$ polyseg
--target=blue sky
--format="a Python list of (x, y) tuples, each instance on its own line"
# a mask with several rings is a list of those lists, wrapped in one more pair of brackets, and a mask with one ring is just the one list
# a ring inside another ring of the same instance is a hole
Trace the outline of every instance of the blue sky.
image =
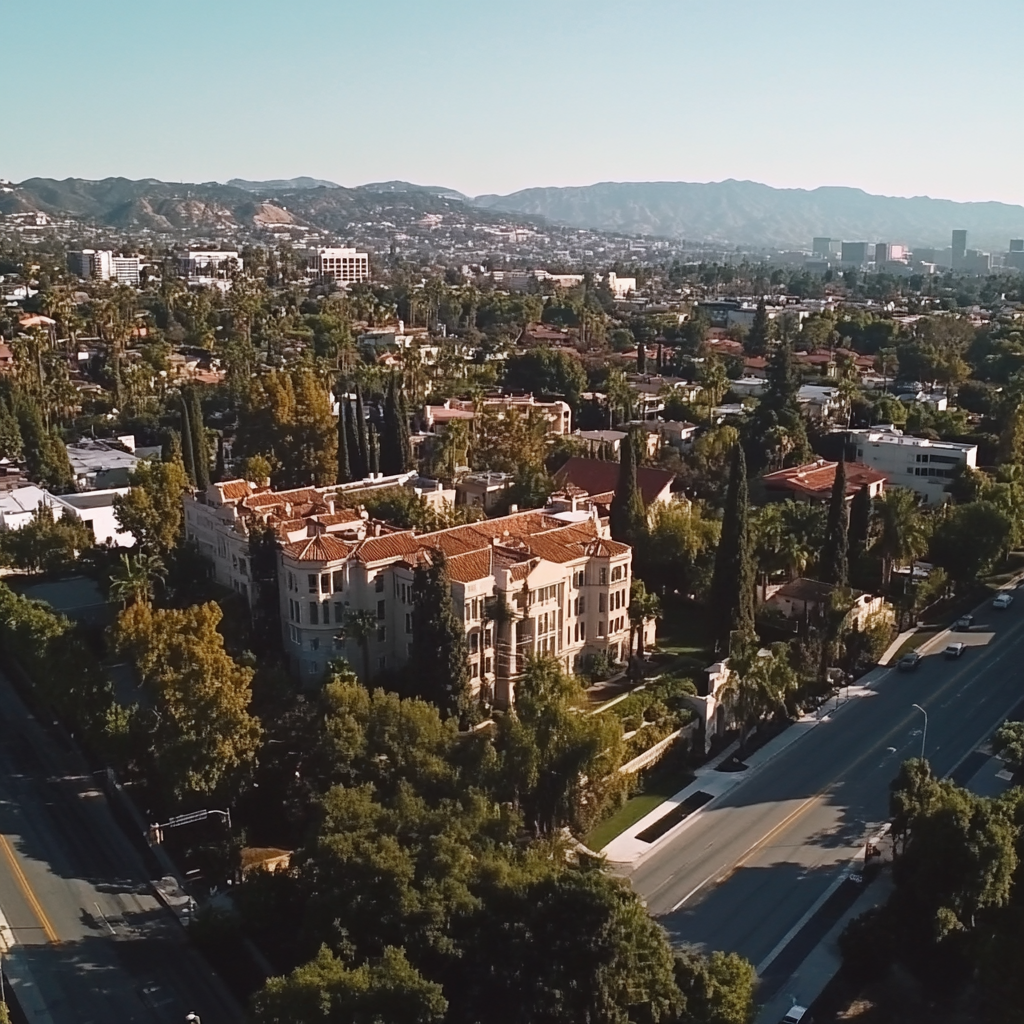
[(7, 128), (0, 143), (0, 177), (117, 175), (194, 181), (314, 175), (349, 185), (394, 178), (450, 186), (472, 194), (610, 180), (715, 180), (744, 177), (777, 186), (853, 185), (878, 193), (1024, 203), (1019, 46), (1024, 36), (1022, 0), (646, 0), (518, 0), (512, 4), (481, 0), (179, 0), (171, 5), (122, 0), (23, 2), (0, 0), (0, 78)]

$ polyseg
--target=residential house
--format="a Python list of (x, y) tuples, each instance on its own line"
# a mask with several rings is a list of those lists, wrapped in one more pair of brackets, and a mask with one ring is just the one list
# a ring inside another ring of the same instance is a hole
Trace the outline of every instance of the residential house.
[[(778, 586), (768, 587), (768, 596), (764, 606), (765, 610), (776, 612), (794, 624), (794, 630), (798, 628), (800, 622), (824, 613), (829, 608), (833, 595), (839, 590), (834, 585), (804, 578), (799, 578)], [(841, 628), (846, 629), (854, 626), (864, 630), (878, 615), (891, 616), (891, 610), (882, 597), (853, 590), (850, 594), (852, 606), (844, 618)]]
[(117, 445), (106, 441), (91, 439), (84, 439), (78, 442), (67, 445), (67, 452), (73, 471), (77, 491), (103, 490), (128, 486), (130, 474), (140, 461), (137, 456)]
[[(554, 475), (554, 482), (561, 488), (571, 485), (589, 496), (591, 500), (598, 505), (610, 506), (619, 479), (619, 463), (580, 457), (571, 457)], [(647, 467), (637, 467), (637, 482), (646, 510), (657, 504), (670, 504), (673, 499), (671, 487), (675, 475), (667, 470)]]
[[(790, 499), (821, 503), (829, 501), (834, 485), (838, 463), (821, 459), (814, 462), (769, 473), (760, 478), (760, 484), (768, 501)], [(887, 475), (861, 463), (847, 462), (845, 466), (847, 499), (849, 500), (866, 487), (871, 498), (879, 497), (883, 492)]]
[(520, 416), (537, 415), (542, 419), (548, 436), (562, 436), (571, 432), (571, 407), (563, 400), (539, 401), (532, 395), (503, 394), (487, 396), (478, 402), (467, 399), (449, 399), (439, 406), (424, 406), (424, 427), (427, 432), (438, 432), (455, 419), (471, 422), (476, 418), (477, 410), (496, 414), (504, 420), (514, 409)]

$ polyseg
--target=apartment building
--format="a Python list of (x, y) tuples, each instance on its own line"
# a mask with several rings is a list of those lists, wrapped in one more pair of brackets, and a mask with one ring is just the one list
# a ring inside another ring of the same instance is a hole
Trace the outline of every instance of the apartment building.
[[(211, 485), (205, 492), (184, 497), (186, 532), (213, 562), (217, 577), (252, 603), (255, 599), (248, 539), (253, 525), (271, 526), (278, 540), (278, 593), (283, 644), (294, 674), (307, 686), (320, 682), (331, 659), (345, 657), (361, 677), (404, 666), (411, 655), (413, 620), (412, 589), (416, 568), (445, 553), (454, 603), (463, 615), (473, 690), (503, 707), (513, 700), (516, 681), (530, 655), (551, 654), (571, 671), (588, 655), (604, 653), (616, 660), (627, 655), (630, 632), (628, 613), (632, 551), (614, 540), (592, 506), (564, 495), (546, 508), (424, 534), (390, 528), (367, 519), (364, 511), (337, 506), (332, 488), (307, 488), (277, 493), (240, 479)], [(370, 612), (377, 628), (364, 639), (349, 628), (351, 611)], [(654, 623), (650, 623), (647, 640), (653, 641)]]
[(867, 429), (847, 432), (855, 460), (887, 475), (889, 485), (903, 487), (914, 491), (927, 504), (941, 504), (948, 499), (947, 489), (959, 466), (976, 467), (977, 445), (939, 441), (905, 435), (892, 425), (882, 425)]
[(106, 250), (84, 249), (66, 252), (66, 259), (68, 270), (76, 276), (84, 280), (109, 280), (114, 277), (112, 251)]
[(369, 280), (370, 274), (368, 254), (349, 247), (319, 247), (310, 249), (308, 255), (310, 271), (313, 277), (320, 282), (332, 282), (343, 285)]
[(233, 273), (243, 269), (243, 261), (238, 250), (190, 250), (177, 256), (180, 275), (188, 280), (190, 284), (223, 286), (229, 284)]
[(439, 406), (426, 405), (424, 409), (424, 429), (428, 432), (442, 431), (453, 420), (473, 421), (479, 410), (496, 414), (500, 418), (506, 418), (514, 412), (524, 417), (533, 414), (541, 417), (545, 424), (547, 435), (560, 436), (571, 433), (571, 407), (561, 399), (548, 402), (538, 400), (532, 395), (509, 395), (489, 395), (478, 403), (471, 400), (449, 399)]

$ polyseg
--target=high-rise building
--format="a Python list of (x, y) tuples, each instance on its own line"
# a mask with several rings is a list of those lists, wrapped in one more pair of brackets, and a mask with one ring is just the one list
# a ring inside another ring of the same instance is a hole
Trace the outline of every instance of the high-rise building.
[(953, 230), (951, 247), (952, 251), (952, 269), (957, 270), (962, 268), (965, 260), (967, 248), (967, 238), (968, 234), (966, 230)]
[(1009, 245), (1009, 252), (1024, 252), (1024, 239), (1011, 239)]
[(141, 269), (141, 260), (138, 256), (130, 257), (113, 255), (111, 259), (111, 266), (112, 276), (121, 284), (125, 285), (136, 286), (140, 285)]
[(869, 243), (865, 242), (847, 242), (843, 241), (841, 248), (841, 262), (845, 264), (853, 264), (859, 266), (868, 263)]
[(309, 249), (309, 266), (314, 277), (321, 282), (331, 281), (345, 285), (368, 280), (370, 276), (368, 255), (353, 248), (341, 247), (321, 247)]
[(108, 250), (104, 251), (99, 251), (92, 249), (85, 249), (77, 251), (69, 251), (66, 256), (68, 269), (74, 274), (84, 280), (93, 279), (108, 280), (114, 277), (112, 252)]
[(832, 257), (833, 253), (833, 242), (831, 238), (827, 237), (815, 237), (812, 242), (812, 255), (824, 259), (828, 259)]
[(876, 267), (880, 268), (890, 260), (890, 248), (889, 243), (880, 242), (875, 245), (875, 251), (874, 260)]

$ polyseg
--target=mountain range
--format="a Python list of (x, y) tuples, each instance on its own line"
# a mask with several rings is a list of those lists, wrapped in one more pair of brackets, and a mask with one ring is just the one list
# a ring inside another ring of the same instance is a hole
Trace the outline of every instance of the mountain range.
[(526, 223), (546, 222), (623, 234), (658, 236), (714, 245), (807, 248), (814, 236), (941, 247), (949, 244), (952, 229), (967, 229), (970, 246), (1004, 252), (1011, 237), (1024, 238), (1024, 207), (994, 202), (962, 203), (926, 197), (903, 198), (874, 195), (855, 188), (779, 189), (755, 182), (730, 180), (710, 183), (666, 182), (607, 182), (581, 187), (532, 188), (506, 195), (466, 196), (451, 188), (388, 181), (348, 188), (321, 179), (303, 177), (268, 181), (233, 179), (227, 183), (169, 183), (154, 179), (109, 178), (101, 180), (32, 178), (0, 191), (0, 213), (40, 211), (55, 217), (72, 217), (116, 229), (164, 232), (207, 232), (296, 223), (345, 235), (356, 225), (376, 221), (403, 222), (430, 214), (455, 217), (476, 224), (497, 223), (512, 217)]

